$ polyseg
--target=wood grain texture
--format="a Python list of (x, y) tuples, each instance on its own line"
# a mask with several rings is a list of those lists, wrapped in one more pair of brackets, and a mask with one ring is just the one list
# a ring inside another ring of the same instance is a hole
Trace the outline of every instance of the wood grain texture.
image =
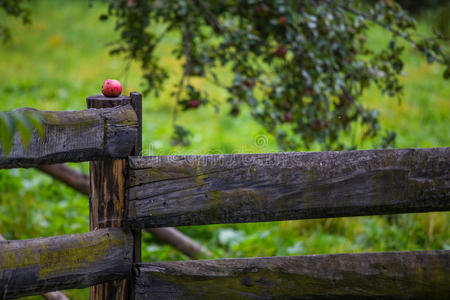
[(12, 298), (40, 294), (44, 292), (63, 289), (84, 288), (102, 282), (124, 278), (129, 274), (132, 264), (132, 257), (133, 253), (131, 232), (121, 229), (104, 229), (86, 233), (28, 240), (6, 241), (0, 241), (0, 298)]
[[(125, 215), (125, 194), (126, 180), (125, 175), (127, 162), (126, 159), (110, 159), (99, 161), (90, 161), (90, 194), (89, 198), (90, 210), (90, 230), (95, 230), (98, 228), (104, 228), (123, 227)], [(129, 299), (131, 295), (130, 284), (130, 277), (125, 279), (99, 284), (90, 288), (90, 300), (122, 300)], [(127, 96), (111, 97), (105, 97), (102, 95), (96, 95), (86, 98), (88, 108), (100, 109), (118, 106), (120, 107), (131, 105), (131, 97)], [(136, 118), (137, 131), (130, 142), (130, 153), (136, 152), (136, 141), (141, 122)], [(134, 238), (140, 238), (133, 231), (133, 254), (132, 259), (134, 260), (137, 253)], [(121, 140), (115, 140), (116, 147), (120, 147)], [(132, 108), (135, 116), (134, 108)]]
[(124, 159), (117, 160), (111, 160), (90, 162), (90, 230), (95, 230), (100, 228), (123, 227), (125, 208), (125, 178), (124, 173), (126, 164)]
[(136, 299), (338, 299), (450, 299), (450, 251), (418, 251), (416, 252), (401, 252), (342, 254), (257, 258), (150, 263), (142, 264), (135, 267), (138, 275), (136, 281)]
[(15, 135), (11, 152), (5, 155), (0, 147), (0, 168), (31, 167), (43, 164), (49, 164), (65, 162), (75, 162), (113, 158), (121, 158), (126, 157), (130, 154), (135, 142), (138, 127), (136, 115), (133, 108), (129, 105), (115, 108), (96, 110), (54, 112), (50, 111), (35, 111), (42, 119), (45, 135), (43, 140), (34, 130), (29, 146), (25, 148), (18, 134)]
[(405, 149), (328, 152), (184, 156), (131, 157), (127, 192), (128, 202), (128, 220), (135, 228), (268, 221), (404, 213), (450, 210), (450, 148), (432, 148), (428, 149)]

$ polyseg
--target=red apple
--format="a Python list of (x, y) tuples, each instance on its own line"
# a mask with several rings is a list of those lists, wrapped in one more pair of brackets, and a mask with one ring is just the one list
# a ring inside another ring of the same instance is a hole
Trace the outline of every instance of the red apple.
[(314, 130), (321, 130), (323, 127), (321, 120), (317, 119), (313, 122), (312, 126)]
[(287, 23), (287, 17), (285, 16), (280, 16), (278, 19), (278, 24), (283, 25)]
[(277, 48), (275, 52), (275, 55), (281, 58), (284, 58), (287, 53), (287, 48), (283, 46), (281, 46)]
[(284, 115), (284, 122), (290, 123), (294, 121), (294, 120), (293, 116), (291, 112), (285, 112)]
[(268, 11), (267, 7), (263, 4), (259, 4), (256, 8), (256, 13), (260, 15), (266, 15)]
[(121, 83), (118, 80), (108, 79), (106, 80), (105, 80), (102, 86), (102, 92), (104, 96), (109, 97), (119, 97), (122, 91), (122, 87)]
[(191, 108), (195, 108), (194, 109), (199, 107), (201, 103), (199, 100), (196, 100), (194, 99), (189, 101), (189, 105)]

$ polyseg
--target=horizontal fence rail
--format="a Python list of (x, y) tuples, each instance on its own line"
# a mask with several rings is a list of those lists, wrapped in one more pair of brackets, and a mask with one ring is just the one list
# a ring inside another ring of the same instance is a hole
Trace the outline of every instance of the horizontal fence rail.
[(135, 286), (135, 299), (362, 299), (450, 299), (450, 251), (418, 251), (416, 252), (399, 252), (317, 255), (288, 257), (253, 258), (151, 263), (137, 265), (137, 276)]
[(219, 155), (139, 157), (130, 157), (127, 193), (128, 201), (128, 220), (134, 228), (268, 221), (404, 213), (450, 210), (450, 148), (432, 148), (428, 149), (404, 149), (328, 152)]
[(6, 156), (0, 145), (0, 168), (31, 167), (43, 164), (100, 160), (111, 158), (126, 158), (131, 152), (136, 140), (138, 123), (136, 115), (131, 105), (126, 105), (115, 108), (101, 109), (91, 109), (79, 111), (70, 111), (58, 112), (33, 110), (42, 118), (45, 136), (42, 140), (37, 133), (33, 132), (29, 146), (25, 148), (18, 134), (15, 135), (12, 150)]
[(44, 292), (57, 290), (88, 287), (102, 282), (125, 278), (129, 275), (132, 265), (132, 258), (133, 252), (131, 232), (116, 228), (98, 230), (87, 233), (27, 240), (9, 241), (0, 241), (0, 298), (13, 298), (39, 294)]

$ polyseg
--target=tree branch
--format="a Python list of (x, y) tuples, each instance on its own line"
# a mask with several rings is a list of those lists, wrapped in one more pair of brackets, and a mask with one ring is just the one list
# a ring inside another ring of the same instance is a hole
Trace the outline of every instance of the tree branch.
[[(400, 37), (406, 41), (412, 44), (414, 48), (425, 55), (429, 55), (429, 56), (433, 57), (434, 60), (442, 64), (446, 63), (440, 58), (436, 56), (431, 53), (417, 47), (416, 46), (416, 41), (413, 40), (409, 35), (402, 33), (388, 25), (377, 20), (368, 14), (361, 12), (351, 8), (344, 5), (338, 5), (339, 8), (352, 14), (362, 17), (383, 28), (391, 32), (395, 35)], [(329, 2), (328, 0), (326, 1)]]
[(211, 11), (206, 3), (205, 3), (201, 0), (194, 0), (194, 2), (198, 4), (203, 9), (206, 14), (206, 18), (209, 24), (218, 31), (218, 32), (223, 33), (223, 29), (219, 21), (216, 17)]

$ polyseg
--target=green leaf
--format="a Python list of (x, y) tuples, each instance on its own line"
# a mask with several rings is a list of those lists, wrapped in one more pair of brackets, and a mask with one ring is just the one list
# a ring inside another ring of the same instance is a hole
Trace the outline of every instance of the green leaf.
[(41, 117), (36, 113), (31, 111), (27, 111), (25, 114), (27, 118), (32, 124), (36, 130), (41, 139), (44, 139), (45, 135), (44, 128), (43, 126)]
[(16, 111), (11, 114), (14, 119), (16, 123), (16, 127), (19, 132), (20, 136), (25, 147), (28, 147), (29, 143), (31, 139), (33, 127), (33, 123), (27, 118), (27, 114), (23, 112), (17, 111)]
[(4, 112), (0, 112), (0, 143), (3, 149), (2, 149), (4, 154), (7, 155), (10, 151), (12, 147), (14, 134), (16, 130), (15, 126), (15, 122), (13, 118), (11, 117), (10, 113)]

